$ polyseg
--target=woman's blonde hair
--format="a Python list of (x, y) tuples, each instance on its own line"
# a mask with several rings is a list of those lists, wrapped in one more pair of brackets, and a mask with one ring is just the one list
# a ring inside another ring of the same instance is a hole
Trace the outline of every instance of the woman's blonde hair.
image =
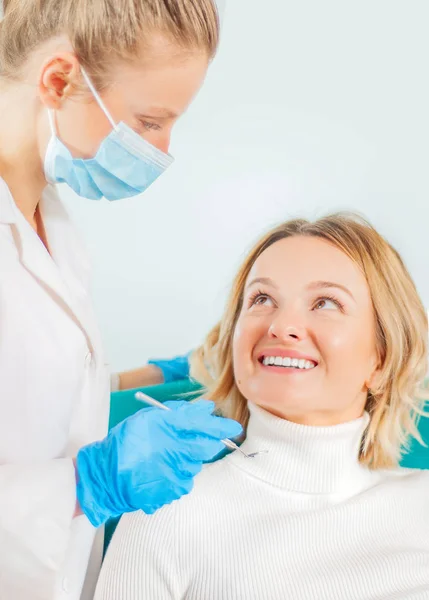
[(215, 401), (223, 414), (239, 421), (246, 427), (249, 415), (246, 400), (239, 391), (234, 378), (232, 351), (232, 340), (236, 324), (242, 307), (244, 286), (250, 271), (257, 258), (269, 247), (278, 241), (293, 236), (317, 237), (329, 242), (342, 251), (361, 269), (367, 280), (373, 303), (376, 327), (376, 340), (381, 369), (381, 374), (377, 387), (368, 392), (366, 408), (371, 419), (363, 437), (359, 459), (361, 463), (375, 469), (397, 466), (404, 448), (408, 447), (411, 435), (421, 441), (417, 428), (417, 421), (423, 411), (424, 401), (420, 390), (427, 370), (427, 346), (428, 326), (427, 315), (413, 282), (399, 254), (367, 221), (355, 215), (335, 214), (313, 222), (299, 219), (283, 223), (265, 235), (248, 255), (236, 276), (223, 318), (208, 335), (203, 346), (196, 351), (192, 358), (191, 375), (207, 387), (205, 397)]
[(64, 35), (68, 38), (80, 62), (92, 76), (98, 88), (106, 84), (106, 73), (112, 62), (119, 59), (132, 60), (140, 57), (149, 45), (152, 34), (161, 34), (180, 48), (186, 50), (204, 50), (211, 59), (217, 50), (219, 35), (219, 23), (215, 0), (3, 0), (4, 16), (0, 29), (0, 76), (9, 79), (18, 79), (22, 68), (33, 51), (49, 39)]

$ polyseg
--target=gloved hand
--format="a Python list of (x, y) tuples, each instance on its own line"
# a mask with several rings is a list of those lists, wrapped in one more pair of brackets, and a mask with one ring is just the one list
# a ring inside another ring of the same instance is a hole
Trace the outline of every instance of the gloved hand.
[(212, 415), (215, 403), (202, 400), (196, 402), (176, 401), (164, 403), (172, 409), (168, 412), (154, 407), (142, 409), (113, 428), (105, 439), (82, 448), (78, 453), (76, 461), (77, 479), (77, 497), (82, 511), (94, 526), (98, 527), (111, 517), (140, 509), (149, 514), (190, 492), (195, 475), (201, 470), (203, 462), (211, 460), (224, 449), (222, 438), (234, 438), (242, 433), (242, 426), (235, 421)]
[(151, 364), (157, 366), (162, 372), (165, 383), (168, 383), (185, 379), (189, 377), (190, 368), (189, 361), (190, 353), (183, 356), (178, 356), (168, 360), (162, 359), (152, 359), (148, 361), (149, 366)]

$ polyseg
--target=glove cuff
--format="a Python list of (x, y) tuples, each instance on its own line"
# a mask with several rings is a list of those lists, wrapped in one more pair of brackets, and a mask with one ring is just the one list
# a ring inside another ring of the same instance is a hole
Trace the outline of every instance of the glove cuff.
[(119, 516), (121, 512), (116, 511), (110, 506), (106, 505), (110, 499), (106, 494), (106, 490), (95, 462), (96, 458), (92, 456), (93, 446), (88, 446), (83, 448), (78, 452), (76, 460), (77, 484), (77, 499), (82, 511), (94, 527), (98, 527), (102, 525), (111, 517)]

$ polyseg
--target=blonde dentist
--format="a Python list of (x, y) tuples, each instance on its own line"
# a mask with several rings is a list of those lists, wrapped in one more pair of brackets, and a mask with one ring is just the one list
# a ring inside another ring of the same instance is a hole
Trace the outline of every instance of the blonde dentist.
[(90, 274), (88, 261), (54, 187), (61, 181), (85, 198), (114, 200), (142, 193), (172, 162), (168, 152), (171, 129), (199, 89), (218, 42), (218, 17), (211, 0), (60, 0), (7, 0), (0, 28), (0, 545), (0, 600), (91, 599), (100, 566), (102, 537), (95, 532), (109, 517), (139, 508), (149, 513), (189, 492), (202, 463), (224, 448), (221, 439), (238, 435), (242, 429), (236, 422), (212, 416), (212, 403), (176, 403), (172, 411), (143, 410), (107, 435), (109, 405), (109, 377), (88, 292)]

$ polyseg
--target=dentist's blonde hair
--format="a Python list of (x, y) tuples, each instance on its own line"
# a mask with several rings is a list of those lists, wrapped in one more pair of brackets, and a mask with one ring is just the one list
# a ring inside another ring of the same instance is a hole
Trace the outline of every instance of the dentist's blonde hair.
[(376, 343), (382, 373), (376, 388), (368, 391), (366, 408), (370, 416), (370, 422), (363, 436), (359, 459), (361, 463), (374, 469), (396, 467), (412, 436), (421, 441), (417, 428), (417, 422), (425, 404), (420, 390), (427, 371), (428, 335), (427, 315), (413, 282), (399, 254), (369, 223), (356, 215), (336, 214), (311, 222), (304, 220), (294, 220), (281, 224), (262, 238), (248, 255), (235, 278), (222, 320), (209, 333), (203, 346), (193, 353), (190, 375), (207, 387), (204, 397), (215, 401), (223, 415), (239, 420), (245, 428), (249, 417), (247, 402), (240, 392), (235, 382), (232, 355), (232, 343), (235, 327), (242, 307), (244, 287), (250, 271), (257, 258), (269, 247), (280, 240), (294, 236), (316, 237), (327, 241), (346, 254), (364, 272), (372, 298), (376, 329)]
[(118, 59), (129, 61), (141, 58), (149, 47), (153, 35), (161, 34), (175, 46), (186, 51), (204, 51), (212, 59), (217, 49), (219, 37), (219, 22), (215, 0), (3, 0), (4, 17), (0, 25), (0, 76), (9, 79), (19, 79), (21, 70), (31, 55), (40, 45), (57, 36), (66, 35), (78, 58), (99, 88), (107, 84), (107, 75), (110, 65)]

